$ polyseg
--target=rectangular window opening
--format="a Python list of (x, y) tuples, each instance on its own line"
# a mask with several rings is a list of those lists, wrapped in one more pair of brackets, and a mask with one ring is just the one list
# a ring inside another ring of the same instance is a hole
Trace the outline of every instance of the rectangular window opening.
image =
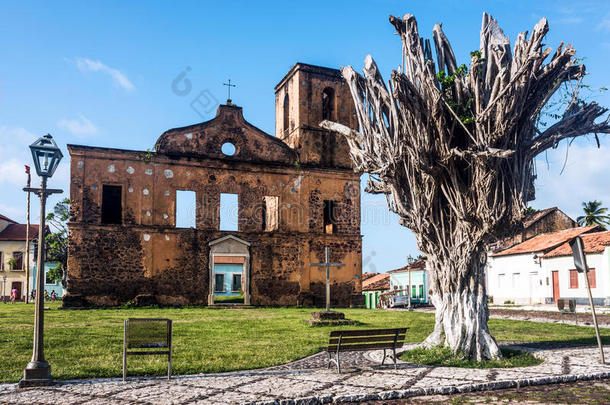
[(242, 275), (240, 274), (233, 274), (232, 279), (232, 292), (237, 292), (241, 291), (241, 285)]
[(239, 229), (238, 219), (239, 215), (239, 201), (238, 194), (220, 193), (220, 230), (229, 231), (238, 231)]
[(577, 289), (578, 287), (578, 274), (577, 270), (573, 269), (574, 270), (569, 270), (569, 288), (573, 289)]
[(122, 186), (103, 185), (102, 190), (102, 198), (101, 221), (104, 224), (122, 224)]
[(336, 231), (336, 210), (337, 202), (332, 200), (324, 200), (324, 204), (323, 208), (324, 214), (324, 233), (329, 234), (334, 234)]
[(23, 268), (23, 252), (17, 251), (18, 252), (13, 252), (12, 255), (16, 262), (13, 268), (13, 270), (22, 270)]
[(196, 228), (196, 191), (176, 190), (176, 201), (175, 224), (176, 228)]
[(222, 273), (218, 274), (215, 274), (215, 287), (214, 291), (218, 293), (220, 293), (225, 292), (224, 285), (224, 283), (225, 275)]
[(49, 276), (50, 268), (46, 268), (48, 269), (45, 269), (45, 284), (49, 285), (52, 284), (56, 284), (56, 282), (51, 280)]
[(263, 196), (262, 213), (262, 227), (263, 231), (268, 232), (277, 231), (279, 228), (279, 197), (275, 196)]

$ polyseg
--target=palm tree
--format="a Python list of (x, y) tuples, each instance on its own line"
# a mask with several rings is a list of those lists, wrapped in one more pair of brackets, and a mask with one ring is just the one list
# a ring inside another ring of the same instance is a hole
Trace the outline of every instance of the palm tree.
[(594, 201), (584, 202), (582, 204), (585, 215), (577, 217), (577, 223), (581, 226), (588, 226), (597, 225), (606, 228), (606, 225), (610, 224), (610, 216), (606, 215), (608, 210), (607, 208), (601, 206), (603, 202), (595, 200)]

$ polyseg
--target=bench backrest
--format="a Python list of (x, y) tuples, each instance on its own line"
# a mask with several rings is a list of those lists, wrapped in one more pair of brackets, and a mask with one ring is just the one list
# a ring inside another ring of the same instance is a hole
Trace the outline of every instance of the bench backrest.
[[(576, 308), (576, 300), (574, 299), (558, 299), (557, 302), (557, 306), (559, 311), (571, 312), (575, 312)], [(566, 308), (566, 304), (568, 304), (568, 308)]]
[(354, 351), (384, 349), (399, 348), (403, 346), (406, 334), (407, 328), (397, 328), (393, 329), (379, 329), (357, 330), (333, 331), (330, 334), (329, 343), (327, 351)]

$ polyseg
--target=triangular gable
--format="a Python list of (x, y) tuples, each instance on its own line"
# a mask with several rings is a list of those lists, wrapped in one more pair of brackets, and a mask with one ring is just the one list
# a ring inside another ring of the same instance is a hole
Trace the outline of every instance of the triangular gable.
[[(246, 121), (243, 116), (242, 108), (232, 105), (220, 105), (216, 117), (209, 121), (185, 127), (168, 130), (160, 136), (156, 144), (156, 153), (179, 156), (212, 158), (235, 161), (259, 162), (292, 165), (297, 161), (295, 152), (282, 141), (268, 134)], [(231, 155), (224, 154), (221, 147), (226, 143), (232, 143), (235, 148), (235, 153)]]
[(227, 235), (225, 236), (220, 238), (209, 242), (209, 246), (213, 246), (228, 240), (233, 240), (244, 245), (248, 246), (252, 245), (250, 243), (244, 240), (233, 235)]

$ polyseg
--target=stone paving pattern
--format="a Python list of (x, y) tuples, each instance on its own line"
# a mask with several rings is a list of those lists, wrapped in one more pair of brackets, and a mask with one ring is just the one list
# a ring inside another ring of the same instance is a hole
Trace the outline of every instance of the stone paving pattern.
[(5, 404), (128, 404), (230, 404), (235, 403), (278, 404), (315, 404), (403, 398), (421, 395), (442, 394), (504, 388), (610, 377), (610, 365), (599, 364), (599, 353), (596, 347), (579, 347), (547, 349), (531, 345), (513, 346), (512, 348), (529, 351), (546, 359), (538, 366), (504, 369), (468, 369), (424, 366), (400, 362), (396, 371), (392, 366), (380, 366), (382, 352), (348, 353), (341, 358), (345, 372), (339, 374), (333, 369), (326, 369), (326, 353), (321, 353), (284, 365), (254, 371), (172, 377), (170, 381), (160, 378), (134, 378), (124, 382), (119, 379), (108, 379), (61, 381), (50, 387), (18, 389), (15, 384), (0, 384), (0, 403)]

